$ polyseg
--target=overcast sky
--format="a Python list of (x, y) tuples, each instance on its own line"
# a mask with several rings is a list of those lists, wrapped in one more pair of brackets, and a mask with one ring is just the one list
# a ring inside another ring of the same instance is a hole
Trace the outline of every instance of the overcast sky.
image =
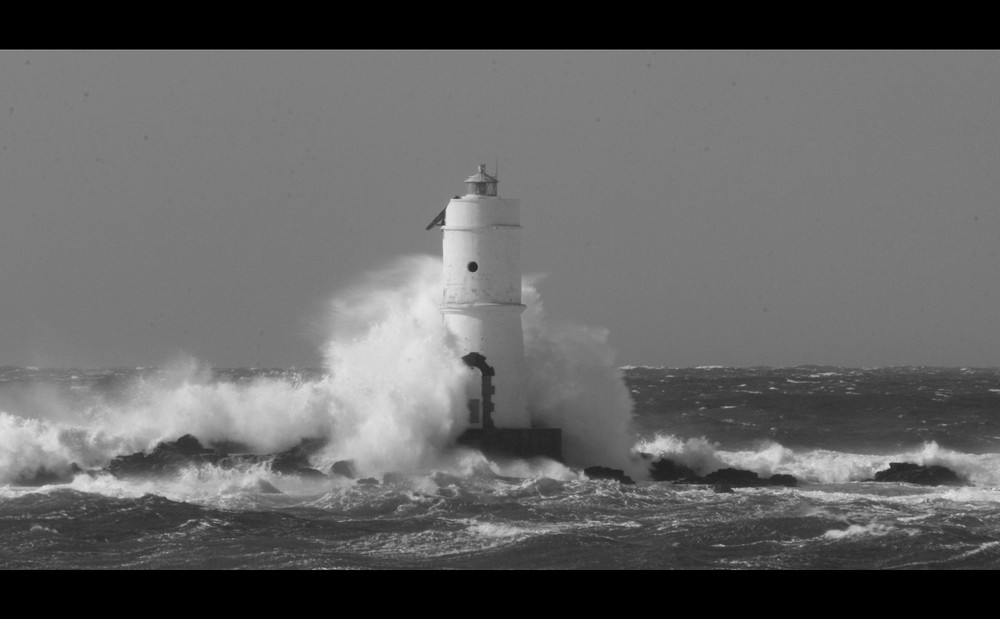
[(499, 167), (500, 195), (522, 199), (523, 269), (549, 274), (541, 289), (549, 316), (607, 328), (622, 365), (899, 365), (1000, 366), (1000, 53), (991, 51), (500, 51), (108, 51), (1, 51), (0, 56), (0, 364), (86, 367), (157, 365), (184, 353), (218, 366), (318, 367), (323, 336), (315, 327), (331, 294), (400, 254), (441, 254), (441, 232), (423, 230), (480, 162)]

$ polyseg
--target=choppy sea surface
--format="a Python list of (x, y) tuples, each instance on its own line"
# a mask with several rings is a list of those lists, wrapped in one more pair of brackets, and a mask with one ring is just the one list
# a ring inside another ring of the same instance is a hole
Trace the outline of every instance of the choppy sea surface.
[[(148, 391), (173, 380), (154, 368), (85, 370), (0, 367), (0, 568), (9, 569), (283, 569), (437, 569), (991, 569), (1000, 567), (1000, 369), (902, 367), (869, 369), (805, 366), (788, 368), (621, 368), (621, 377), (632, 397), (633, 460), (640, 471), (646, 462), (637, 453), (670, 458), (703, 474), (725, 467), (796, 476), (798, 487), (741, 488), (722, 494), (709, 487), (636, 479), (635, 485), (586, 478), (578, 467), (549, 462), (494, 462), (478, 454), (435, 444), (441, 457), (413, 470), (381, 471), (369, 485), (342, 477), (310, 478), (275, 473), (265, 464), (231, 468), (193, 466), (160, 478), (120, 479), (102, 471), (113, 457), (151, 448), (155, 439), (175, 438), (195, 428), (204, 435), (222, 432), (204, 420), (225, 415), (225, 432), (242, 433), (241, 410), (254, 425), (277, 417), (275, 435), (303, 420), (280, 418), (291, 399), (327, 379), (321, 371), (240, 369), (214, 371), (197, 385), (168, 385), (169, 397), (148, 398)], [(945, 465), (967, 481), (966, 486), (927, 486), (869, 481), (895, 461)], [(39, 470), (66, 472), (72, 464), (80, 468), (63, 482), (37, 485)], [(187, 416), (193, 399), (200, 401), (197, 425)]]

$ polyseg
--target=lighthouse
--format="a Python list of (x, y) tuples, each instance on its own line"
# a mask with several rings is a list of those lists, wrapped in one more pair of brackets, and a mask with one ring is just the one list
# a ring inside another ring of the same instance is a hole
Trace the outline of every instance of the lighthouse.
[(544, 456), (561, 459), (561, 431), (553, 428), (533, 428), (526, 402), (526, 369), (521, 315), (525, 308), (521, 301), (520, 234), (520, 200), (500, 197), (497, 189), (498, 179), (487, 172), (481, 163), (477, 172), (465, 180), (466, 194), (453, 198), (427, 228), (440, 227), (443, 232), (442, 258), (443, 268), (443, 289), (441, 309), (446, 327), (455, 337), (461, 358), (470, 368), (470, 377), (466, 388), (468, 421), (468, 430), (458, 441), (491, 452), (522, 457)]

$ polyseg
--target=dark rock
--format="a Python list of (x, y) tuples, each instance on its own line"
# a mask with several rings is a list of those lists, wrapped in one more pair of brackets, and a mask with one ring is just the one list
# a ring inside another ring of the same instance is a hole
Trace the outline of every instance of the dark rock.
[(174, 474), (186, 466), (208, 464), (228, 468), (270, 462), (271, 470), (277, 473), (314, 478), (326, 478), (325, 474), (310, 466), (310, 456), (326, 444), (326, 438), (303, 439), (300, 444), (284, 452), (272, 455), (250, 454), (234, 454), (229, 451), (246, 447), (235, 443), (223, 442), (218, 444), (224, 451), (219, 451), (204, 447), (193, 435), (185, 435), (174, 441), (160, 443), (148, 453), (140, 452), (114, 458), (107, 467), (107, 471), (118, 477), (144, 477)]
[(720, 482), (732, 485), (734, 487), (749, 487), (761, 485), (761, 480), (756, 472), (751, 471), (731, 468), (725, 468), (710, 473), (704, 477), (706, 483), (715, 484)]
[(675, 480), (675, 484), (694, 484), (717, 485), (731, 488), (778, 486), (794, 487), (798, 485), (797, 479), (793, 476), (785, 474), (774, 475), (769, 478), (760, 478), (758, 474), (752, 471), (732, 468), (725, 468), (713, 472), (703, 477), (690, 476)]
[(352, 460), (342, 460), (334, 463), (330, 469), (330, 475), (334, 475), (344, 477), (350, 479), (355, 479), (356, 474)]
[(327, 438), (304, 438), (300, 444), (290, 449), (275, 455), (271, 463), (271, 471), (283, 474), (296, 474), (311, 477), (326, 475), (310, 466), (310, 457), (327, 443)]
[(684, 465), (675, 462), (666, 458), (662, 458), (653, 462), (649, 468), (651, 477), (654, 481), (671, 481), (688, 477), (693, 477), (697, 476), (694, 470)]
[(794, 476), (786, 474), (775, 474), (766, 480), (769, 485), (776, 486), (796, 487), (798, 485), (797, 480)]
[(370, 478), (363, 478), (356, 481), (356, 485), (365, 486), (375, 486), (379, 485), (379, 481), (377, 479), (369, 477)]
[(290, 458), (282, 454), (276, 454), (271, 462), (271, 471), (278, 474), (285, 475), (297, 475), (304, 471), (309, 471), (309, 476), (314, 471), (322, 475), (322, 473), (313, 468), (308, 466), (308, 460), (304, 461), (294, 458)]
[(214, 451), (203, 446), (197, 438), (189, 434), (182, 436), (172, 443), (160, 443), (154, 450), (154, 454), (158, 451), (181, 454), (179, 455), (198, 455), (208, 453), (214, 453)]
[(218, 454), (211, 457), (213, 464), (221, 468), (228, 469), (236, 468), (240, 466), (247, 466), (270, 462), (274, 456), (266, 454)]
[(13, 485), (20, 486), (40, 487), (46, 485), (71, 483), (77, 473), (82, 471), (74, 462), (69, 467), (56, 469), (51, 469), (42, 467), (30, 473), (23, 473), (14, 480)]
[(899, 482), (924, 485), (968, 485), (953, 471), (943, 466), (935, 465), (926, 466), (913, 463), (891, 462), (887, 470), (876, 472), (874, 478), (875, 482)]
[(227, 440), (209, 442), (209, 448), (217, 453), (229, 455), (230, 454), (248, 454), (252, 452), (252, 449), (247, 444), (235, 441)]
[(185, 435), (172, 442), (160, 442), (150, 453), (138, 452), (130, 455), (115, 457), (108, 466), (108, 471), (117, 477), (130, 476), (145, 476), (175, 473), (181, 468), (190, 464), (217, 463), (223, 456), (202, 446), (195, 436)]
[(627, 476), (623, 470), (600, 466), (592, 466), (584, 469), (584, 474), (591, 479), (610, 479), (618, 481), (623, 484), (635, 484), (634, 480)]
[(713, 485), (713, 490), (717, 493), (733, 493), (734, 491), (733, 487), (726, 483), (722, 482), (718, 482)]

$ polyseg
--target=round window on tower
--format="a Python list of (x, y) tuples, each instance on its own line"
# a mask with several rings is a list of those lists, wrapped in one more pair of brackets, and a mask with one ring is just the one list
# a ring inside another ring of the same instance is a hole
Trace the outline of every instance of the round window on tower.
[(467, 267), (470, 272), (475, 272), (479, 269), (477, 262), (473, 261), (468, 263)]

